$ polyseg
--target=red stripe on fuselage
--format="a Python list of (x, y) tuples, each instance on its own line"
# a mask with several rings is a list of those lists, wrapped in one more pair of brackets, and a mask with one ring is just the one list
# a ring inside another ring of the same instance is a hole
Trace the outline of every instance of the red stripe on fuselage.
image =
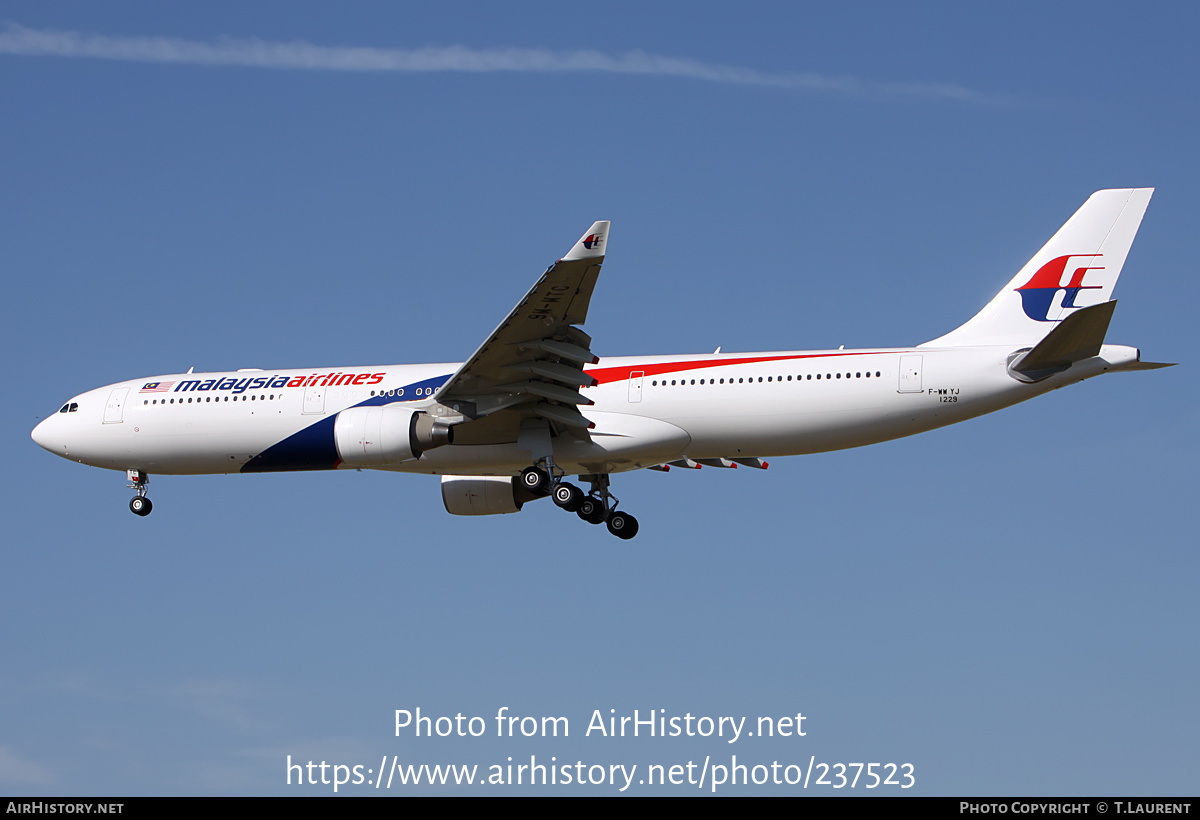
[(598, 384), (602, 384), (629, 379), (631, 372), (640, 371), (647, 377), (681, 371), (753, 363), (821, 358), (886, 354), (894, 351), (849, 351), (841, 352), (738, 358), (723, 358), (649, 364), (625, 365), (614, 367), (585, 368), (586, 373), (596, 379)]

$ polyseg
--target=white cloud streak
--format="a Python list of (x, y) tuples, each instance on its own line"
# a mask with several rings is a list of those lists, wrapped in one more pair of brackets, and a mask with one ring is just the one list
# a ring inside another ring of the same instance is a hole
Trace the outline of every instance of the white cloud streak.
[(120, 36), (31, 28), (8, 22), (0, 32), (0, 55), (103, 59), (129, 62), (224, 67), (249, 67), (282, 70), (413, 73), (451, 72), (474, 73), (509, 72), (536, 73), (588, 72), (683, 78), (726, 84), (868, 96), (932, 98), (966, 102), (985, 102), (984, 96), (958, 84), (929, 82), (872, 82), (845, 75), (832, 76), (803, 72), (766, 72), (748, 68), (632, 51), (615, 55), (592, 50), (558, 51), (536, 48), (447, 46), (408, 49), (317, 45), (303, 41), (274, 42), (253, 38), (222, 37), (210, 42), (152, 36)]
[(40, 786), (46, 786), (53, 783), (54, 779), (50, 772), (45, 767), (27, 760), (17, 755), (9, 746), (0, 746), (0, 782), (21, 787)]

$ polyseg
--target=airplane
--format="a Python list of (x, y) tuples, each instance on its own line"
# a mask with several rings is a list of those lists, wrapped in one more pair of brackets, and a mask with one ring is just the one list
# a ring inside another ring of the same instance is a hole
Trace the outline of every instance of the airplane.
[[(635, 536), (640, 526), (609, 490), (612, 474), (643, 469), (767, 467), (767, 457), (826, 452), (896, 439), (989, 413), (1100, 374), (1172, 366), (1142, 361), (1137, 348), (1104, 344), (1113, 309), (1112, 292), (1154, 189), (1098, 190), (984, 308), (957, 329), (916, 347), (650, 356), (597, 358), (583, 326), (608, 244), (610, 222), (596, 221), (566, 255), (551, 266), (475, 352), (462, 364), (388, 365), (156, 375), (108, 385), (75, 396), (31, 431), (34, 442), (58, 456), (97, 467), (125, 471), (135, 515), (149, 515), (148, 476), (346, 469), (368, 469), (441, 475), (444, 507), (454, 515), (506, 514), (542, 497), (625, 540)], [(591, 485), (588, 492), (565, 480), (571, 475)]]

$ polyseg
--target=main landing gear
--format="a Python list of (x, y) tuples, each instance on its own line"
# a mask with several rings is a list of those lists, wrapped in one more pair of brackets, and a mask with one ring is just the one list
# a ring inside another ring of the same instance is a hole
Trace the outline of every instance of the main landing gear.
[(568, 512), (575, 512), (582, 520), (595, 525), (605, 522), (610, 533), (624, 540), (632, 539), (638, 532), (638, 521), (633, 515), (614, 509), (620, 501), (609, 492), (609, 474), (581, 475), (581, 479), (591, 483), (591, 491), (585, 494), (583, 490), (573, 484), (563, 481), (563, 476), (554, 474), (554, 465), (550, 462), (548, 470), (535, 466), (524, 469), (519, 480), (523, 488), (536, 495), (550, 495), (557, 506)]
[(127, 471), (128, 487), (138, 493), (129, 503), (130, 510), (135, 514), (143, 517), (150, 514), (153, 506), (151, 501), (146, 495), (149, 476), (140, 470), (131, 469)]

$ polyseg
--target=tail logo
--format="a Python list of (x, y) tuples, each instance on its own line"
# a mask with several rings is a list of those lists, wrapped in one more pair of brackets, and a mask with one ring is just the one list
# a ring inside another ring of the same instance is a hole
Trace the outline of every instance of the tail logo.
[(594, 247), (598, 247), (603, 241), (603, 235), (595, 234), (591, 234), (583, 239), (582, 243), (586, 249), (590, 250)]
[(1040, 322), (1056, 321), (1048, 316), (1058, 290), (1065, 292), (1060, 307), (1074, 309), (1082, 306), (1074, 304), (1080, 290), (1101, 289), (1103, 285), (1084, 285), (1083, 280), (1088, 271), (1105, 269), (1099, 265), (1086, 265), (1075, 268), (1068, 284), (1062, 284), (1063, 275), (1070, 260), (1098, 260), (1103, 254), (1062, 255), (1044, 264), (1026, 283), (1015, 290), (1021, 294), (1023, 310), (1029, 318)]

